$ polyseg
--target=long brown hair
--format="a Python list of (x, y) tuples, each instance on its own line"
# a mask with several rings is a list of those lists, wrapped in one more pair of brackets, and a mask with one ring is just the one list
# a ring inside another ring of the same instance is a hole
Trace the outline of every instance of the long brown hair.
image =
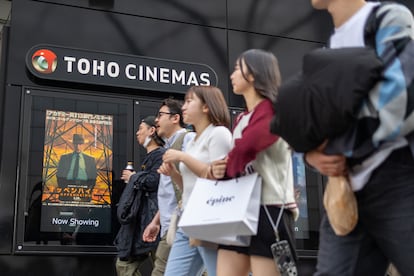
[(224, 98), (222, 91), (218, 88), (214, 86), (191, 86), (187, 92), (186, 97), (192, 93), (193, 93), (200, 99), (203, 104), (206, 104), (209, 110), (208, 117), (211, 123), (216, 126), (224, 126), (229, 128), (230, 124), (230, 115), (227, 104)]

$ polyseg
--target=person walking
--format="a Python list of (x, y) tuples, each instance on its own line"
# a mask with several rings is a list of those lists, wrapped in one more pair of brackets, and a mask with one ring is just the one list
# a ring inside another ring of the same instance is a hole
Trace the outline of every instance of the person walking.
[(215, 178), (229, 177), (233, 178), (253, 172), (257, 172), (262, 177), (262, 192), (258, 228), (257, 234), (251, 238), (250, 246), (245, 247), (224, 245), (219, 245), (217, 272), (217, 276), (231, 276), (248, 275), (250, 270), (255, 275), (280, 275), (274, 261), (270, 246), (277, 240), (265, 207), (269, 212), (272, 219), (275, 223), (283, 205), (284, 205), (283, 215), (278, 228), (280, 239), (289, 241), (291, 251), (295, 257), (293, 226), (299, 212), (295, 200), (294, 193), (291, 150), (284, 140), (270, 132), (270, 122), (274, 113), (272, 103), (275, 99), (281, 82), (281, 78), (277, 59), (272, 53), (258, 49), (251, 49), (244, 52), (237, 58), (233, 72), (230, 77), (234, 93), (238, 95), (242, 95), (246, 103), (247, 110), (238, 116), (233, 131), (233, 147), (224, 160), (213, 162), (212, 171)]
[[(230, 116), (229, 111), (221, 90), (216, 87), (210, 86), (193, 86), (187, 91), (184, 104), (182, 109), (184, 122), (193, 126), (196, 134), (193, 139), (189, 141), (184, 151), (170, 149), (163, 155), (163, 163), (159, 170), (160, 173), (171, 176), (174, 182), (178, 184), (183, 191), (182, 198), (182, 208), (185, 210), (187, 202), (194, 187), (197, 177), (204, 177), (208, 174), (210, 167), (212, 161), (224, 158), (230, 149), (231, 139), (231, 133), (228, 128), (230, 123)], [(183, 232), (181, 228), (178, 228), (174, 242), (169, 255), (165, 274), (166, 276), (187, 275), (197, 275), (205, 265), (208, 275), (212, 276), (216, 275), (217, 251), (216, 247), (207, 247), (202, 245), (190, 246), (190, 238)], [(179, 162), (179, 171), (174, 164), (175, 162)]]
[[(159, 210), (151, 222), (146, 228), (143, 234), (143, 240), (147, 242), (152, 242), (156, 240), (158, 235), (161, 237), (155, 255), (155, 260), (151, 276), (160, 276), (164, 275), (169, 253), (171, 249), (171, 245), (167, 243), (167, 234), (173, 213), (177, 209), (177, 204), (181, 197), (181, 190), (172, 181), (171, 177), (166, 175), (161, 174), (159, 184), (157, 197)], [(157, 129), (157, 134), (166, 142), (164, 146), (167, 149), (172, 148), (183, 151), (188, 141), (194, 137), (195, 133), (186, 130), (182, 114), (182, 102), (176, 99), (168, 98), (162, 102), (157, 114), (155, 121)]]
[(148, 116), (141, 121), (136, 136), (138, 143), (146, 149), (147, 153), (137, 173), (124, 168), (121, 178), (127, 183), (119, 201), (117, 213), (121, 226), (114, 242), (118, 252), (115, 266), (118, 276), (141, 276), (139, 269), (142, 264), (149, 258), (157, 246), (158, 238), (150, 242), (143, 241), (142, 236), (145, 228), (151, 221), (158, 210), (157, 197), (157, 193), (160, 175), (157, 171), (162, 162), (162, 156), (166, 150), (163, 148), (164, 142), (156, 133), (155, 116)]
[(358, 223), (350, 233), (344, 236), (336, 236), (325, 214), (321, 222), (319, 247), (316, 276), (327, 275), (384, 275), (391, 261), (401, 275), (412, 275), (414, 268), (412, 257), (414, 253), (414, 241), (412, 237), (414, 226), (414, 162), (413, 109), (412, 82), (414, 75), (412, 68), (414, 25), (412, 13), (403, 5), (394, 3), (367, 2), (363, 0), (311, 0), (313, 8), (327, 10), (332, 17), (335, 28), (329, 42), (330, 48), (359, 47), (375, 47), (378, 56), (384, 64), (381, 79), (369, 93), (357, 115), (358, 119), (346, 133), (337, 139), (331, 139), (317, 149), (307, 152), (304, 157), (307, 163), (326, 176), (347, 176), (356, 196), (358, 208)]

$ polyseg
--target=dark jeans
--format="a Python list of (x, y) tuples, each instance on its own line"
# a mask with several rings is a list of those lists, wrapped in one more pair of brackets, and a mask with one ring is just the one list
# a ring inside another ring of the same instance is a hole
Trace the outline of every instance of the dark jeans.
[(394, 151), (382, 165), (375, 170), (370, 180), (362, 190), (356, 193), (359, 211), (359, 220), (355, 229), (349, 235), (341, 237), (335, 235), (325, 214), (322, 220), (320, 230), (320, 241), (316, 276), (328, 275), (337, 276), (367, 276), (384, 276), (389, 262), (393, 263), (402, 276), (413, 275), (414, 271), (414, 161), (408, 146)]

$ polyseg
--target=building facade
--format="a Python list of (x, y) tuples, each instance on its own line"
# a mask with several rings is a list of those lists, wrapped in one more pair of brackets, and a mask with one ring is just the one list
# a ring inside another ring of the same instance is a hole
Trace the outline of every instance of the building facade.
[[(252, 48), (262, 48), (273, 52), (278, 58), (284, 80), (299, 71), (303, 55), (313, 49), (324, 46), (333, 26), (327, 13), (313, 10), (309, 1), (276, 0), (212, 0), (208, 1), (162, 0), (98, 0), (12, 0), (11, 16), (2, 30), (0, 81), (0, 157), (0, 268), (2, 275), (114, 275), (114, 260), (116, 253), (113, 241), (119, 227), (116, 217), (116, 206), (124, 185), (119, 175), (129, 159), (139, 164), (144, 154), (135, 141), (135, 133), (140, 119), (157, 111), (161, 100), (170, 97), (181, 99), (190, 85), (216, 85), (223, 91), (233, 117), (243, 110), (243, 99), (232, 93), (229, 78), (236, 58), (242, 51)], [(317, 249), (319, 220), (322, 213), (323, 178), (314, 172), (306, 170), (297, 155), (295, 166), (296, 183), (301, 191), (302, 215), (296, 227), (300, 275), (310, 275), (314, 268)], [(93, 187), (74, 182), (65, 186), (59, 185), (61, 157), (72, 152), (75, 134), (83, 137), (83, 152), (94, 159), (96, 171)], [(144, 267), (144, 273), (150, 273), (150, 263)], [(407, 0), (401, 2), (413, 8), (413, 4)]]

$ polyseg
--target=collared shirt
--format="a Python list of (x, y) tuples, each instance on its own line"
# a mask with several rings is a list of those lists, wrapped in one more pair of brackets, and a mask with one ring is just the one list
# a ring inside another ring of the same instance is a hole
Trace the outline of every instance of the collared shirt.
[[(177, 204), (176, 197), (172, 182), (171, 177), (161, 174), (159, 183), (158, 192), (158, 204), (160, 215), (160, 223), (161, 225), (160, 236), (163, 237), (168, 229), (170, 222), (171, 216), (176, 208)], [(176, 140), (180, 134), (186, 131), (185, 129), (181, 129), (168, 139), (164, 147), (168, 149)], [(188, 141), (192, 139), (196, 134), (193, 132), (189, 132), (184, 138), (181, 150), (184, 150)]]
[[(74, 153), (72, 156), (72, 158), (70, 168), (68, 172), (67, 179), (70, 180), (88, 180), (88, 176), (86, 172), (86, 167), (84, 158), (82, 153)], [(76, 179), (73, 179), (73, 176), (76, 159), (77, 155), (79, 155), (79, 159), (78, 160), (79, 164), (78, 165), (78, 170)]]

